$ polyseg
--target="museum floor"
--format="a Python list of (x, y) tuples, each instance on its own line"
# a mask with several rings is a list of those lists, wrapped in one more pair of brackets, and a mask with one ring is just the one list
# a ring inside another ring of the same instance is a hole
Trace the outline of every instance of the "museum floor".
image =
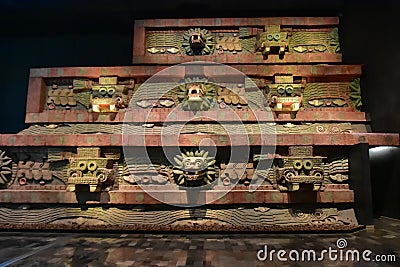
[[(309, 266), (400, 266), (400, 221), (385, 218), (375, 219), (375, 228), (352, 233), (332, 234), (260, 234), (256, 233), (238, 234), (169, 234), (105, 233), (60, 233), (38, 232), (0, 232), (0, 266), (166, 266)], [(395, 261), (384, 263), (380, 262), (350, 261), (331, 261), (327, 256), (321, 262), (294, 261), (280, 262), (274, 253), (272, 263), (268, 259), (264, 261), (257, 260), (257, 252), (267, 245), (268, 251), (284, 249), (288, 253), (292, 250), (314, 250), (318, 253), (330, 247), (337, 250), (337, 241), (340, 237), (347, 241), (347, 246), (342, 249), (354, 250), (363, 251), (367, 249), (372, 251), (371, 258), (375, 255), (395, 255)]]

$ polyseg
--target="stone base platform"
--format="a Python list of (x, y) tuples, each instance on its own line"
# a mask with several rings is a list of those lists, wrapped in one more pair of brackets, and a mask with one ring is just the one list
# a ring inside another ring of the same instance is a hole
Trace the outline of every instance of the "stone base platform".
[(0, 206), (0, 229), (7, 229), (11, 230), (24, 229), (31, 230), (35, 229), (46, 230), (113, 231), (117, 230), (128, 231), (174, 231), (178, 232), (197, 231), (217, 232), (242, 231), (266, 231), (270, 232), (291, 231), (350, 231), (359, 229), (363, 226), (358, 225), (353, 209), (344, 209), (306, 206), (305, 205), (287, 208), (283, 207), (253, 206), (234, 206), (222, 208), (218, 207), (190, 208), (176, 208), (169, 206), (148, 206), (98, 207), (42, 206), (19, 205), (21, 206)]

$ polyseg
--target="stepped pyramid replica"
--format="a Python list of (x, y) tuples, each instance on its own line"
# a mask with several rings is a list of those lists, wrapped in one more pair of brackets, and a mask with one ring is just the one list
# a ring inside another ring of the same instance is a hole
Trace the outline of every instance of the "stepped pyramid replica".
[(29, 127), (17, 134), (5, 134), (0, 137), (1, 172), (0, 209), (0, 227), (16, 229), (157, 230), (188, 231), (230, 231), (234, 230), (267, 231), (352, 230), (371, 223), (372, 213), (368, 156), (368, 147), (382, 145), (399, 146), (399, 134), (371, 133), (365, 113), (361, 111), (360, 65), (340, 65), (341, 59), (337, 25), (338, 18), (281, 18), (251, 18), (139, 20), (135, 22), (133, 65), (118, 67), (75, 67), (32, 69), (30, 73), (26, 117)]

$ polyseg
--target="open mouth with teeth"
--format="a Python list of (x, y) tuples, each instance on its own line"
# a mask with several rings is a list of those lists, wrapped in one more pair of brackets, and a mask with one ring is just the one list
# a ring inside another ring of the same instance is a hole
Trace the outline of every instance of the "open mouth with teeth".
[(205, 29), (195, 28), (191, 28), (183, 34), (182, 47), (185, 54), (190, 56), (201, 55), (209, 55), (213, 53), (215, 46), (214, 37), (213, 33)]
[(180, 85), (178, 89), (178, 97), (179, 101), (182, 105), (182, 110), (191, 110), (195, 111), (200, 110), (208, 110), (214, 105), (216, 92), (215, 85), (210, 83), (194, 82), (190, 82), (192, 83), (188, 83)]
[(205, 40), (201, 33), (195, 32), (191, 34), (190, 41), (190, 46), (192, 49), (193, 50), (200, 50), (204, 48), (205, 46)]
[(186, 180), (189, 181), (195, 181), (204, 179), (206, 174), (205, 171), (185, 171), (183, 172), (186, 177)]
[(189, 102), (190, 101), (198, 102), (202, 101), (202, 98), (204, 95), (199, 85), (192, 85), (188, 90), (188, 94), (187, 98)]
[(114, 99), (108, 98), (95, 98), (94, 100), (93, 98), (91, 104), (93, 112), (117, 112), (116, 104)]
[(300, 109), (302, 98), (298, 96), (290, 97), (283, 97), (273, 96), (271, 99), (271, 104), (270, 104), (274, 111), (297, 111)]

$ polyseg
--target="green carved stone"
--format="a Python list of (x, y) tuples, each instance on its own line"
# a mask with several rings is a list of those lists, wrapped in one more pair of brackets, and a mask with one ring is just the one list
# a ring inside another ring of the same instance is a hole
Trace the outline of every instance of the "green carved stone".
[(266, 25), (265, 28), (265, 32), (258, 34), (256, 38), (256, 50), (260, 52), (267, 57), (269, 54), (279, 54), (280, 56), (284, 56), (285, 52), (288, 51), (288, 32), (282, 31), (281, 32), (280, 25)]
[(12, 159), (8, 156), (7, 156), (5, 151), (0, 150), (0, 187), (2, 188), (7, 187), (12, 179), (13, 174), (12, 165)]
[(359, 110), (360, 110), (362, 106), (361, 93), (360, 78), (356, 78), (349, 84), (350, 92), (350, 98), (354, 107), (355, 108)]
[(210, 30), (204, 29), (196, 28), (192, 28), (188, 30), (183, 34), (182, 49), (186, 55), (208, 55), (212, 54), (215, 48), (215, 41), (214, 34), (209, 31)]
[(338, 28), (334, 28), (329, 35), (329, 44), (332, 49), (332, 51), (336, 53), (340, 53), (340, 46), (339, 39)]

